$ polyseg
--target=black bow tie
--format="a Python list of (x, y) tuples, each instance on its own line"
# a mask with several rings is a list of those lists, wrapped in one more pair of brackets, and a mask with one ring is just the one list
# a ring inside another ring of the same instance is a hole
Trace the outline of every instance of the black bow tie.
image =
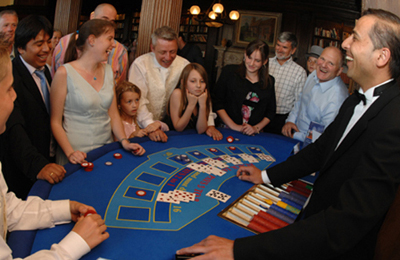
[[(374, 89), (373, 97), (374, 96), (380, 96), (384, 91), (384, 90), (390, 86), (390, 84), (385, 84), (383, 85), (378, 87)], [(357, 90), (354, 91), (355, 97), (356, 95), (359, 100), (359, 101), (363, 101), (363, 105), (366, 105), (366, 98), (364, 94), (359, 93), (359, 91)]]
[(363, 101), (363, 105), (366, 105), (366, 98), (364, 94), (359, 93), (359, 92), (360, 91), (356, 90), (355, 89), (354, 94), (358, 99), (359, 101)]

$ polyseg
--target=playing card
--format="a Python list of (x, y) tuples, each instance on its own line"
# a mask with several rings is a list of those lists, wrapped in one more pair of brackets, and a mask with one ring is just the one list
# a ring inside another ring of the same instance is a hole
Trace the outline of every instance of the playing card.
[(168, 193), (159, 192), (157, 196), (157, 201), (162, 202), (178, 204), (180, 204), (180, 201), (175, 199)]
[(195, 193), (193, 193), (185, 191), (178, 190), (174, 190), (173, 193), (173, 198), (182, 201), (187, 202), (191, 201), (195, 201)]
[(222, 170), (217, 167), (213, 167), (213, 166), (208, 165), (206, 166), (205, 167), (206, 173), (211, 174), (218, 176), (223, 176), (226, 172)]
[(221, 169), (229, 167), (229, 166), (221, 161), (212, 159), (213, 158), (207, 158), (203, 160), (205, 162), (211, 165), (212, 166), (217, 167)]
[(251, 163), (257, 163), (259, 162), (256, 158), (251, 155), (247, 154), (243, 153), (245, 154), (239, 154), (239, 155), (242, 159)]
[(223, 155), (219, 157), (224, 160), (228, 163), (235, 164), (233, 165), (238, 165), (243, 164), (242, 161), (241, 161), (238, 159), (234, 157), (232, 157), (228, 155)]
[(187, 165), (187, 167), (192, 169), (196, 171), (203, 172), (205, 172), (204, 167), (206, 166), (204, 165), (203, 165), (195, 163), (190, 163), (192, 164)]
[(225, 203), (225, 202), (229, 200), (231, 196), (224, 193), (220, 191), (213, 189), (209, 191), (206, 195), (207, 196), (218, 200)]

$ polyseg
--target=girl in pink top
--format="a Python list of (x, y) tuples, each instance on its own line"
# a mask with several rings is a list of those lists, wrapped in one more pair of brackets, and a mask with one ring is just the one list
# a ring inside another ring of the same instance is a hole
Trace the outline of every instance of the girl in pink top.
[(137, 115), (137, 110), (139, 106), (139, 102), (141, 94), (140, 89), (135, 85), (128, 81), (124, 81), (117, 85), (116, 90), (116, 96), (117, 100), (118, 108), (124, 127), (125, 133), (128, 138), (139, 137), (147, 136), (147, 133), (145, 129), (141, 129), (137, 123), (136, 117)]

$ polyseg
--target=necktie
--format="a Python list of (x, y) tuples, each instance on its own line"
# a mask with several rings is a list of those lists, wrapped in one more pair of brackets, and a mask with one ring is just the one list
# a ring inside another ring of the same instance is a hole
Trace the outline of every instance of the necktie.
[(48, 91), (46, 78), (44, 72), (45, 71), (39, 70), (35, 70), (34, 74), (35, 73), (40, 79), (41, 83), (41, 89), (43, 96), (46, 108), (48, 113), (50, 112), (50, 102), (49, 91)]

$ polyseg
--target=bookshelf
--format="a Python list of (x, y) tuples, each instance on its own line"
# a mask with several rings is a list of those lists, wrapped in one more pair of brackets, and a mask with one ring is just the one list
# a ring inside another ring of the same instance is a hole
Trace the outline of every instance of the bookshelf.
[(204, 53), (206, 48), (208, 37), (208, 32), (209, 28), (203, 23), (198, 22), (192, 15), (188, 14), (184, 15), (182, 15), (181, 20), (179, 32), (183, 34), (189, 43), (193, 43), (198, 45)]
[(353, 27), (346, 25), (343, 23), (332, 22), (323, 20), (316, 20), (311, 45), (318, 45), (322, 47), (333, 46), (341, 48), (341, 44), (345, 39), (351, 35)]

